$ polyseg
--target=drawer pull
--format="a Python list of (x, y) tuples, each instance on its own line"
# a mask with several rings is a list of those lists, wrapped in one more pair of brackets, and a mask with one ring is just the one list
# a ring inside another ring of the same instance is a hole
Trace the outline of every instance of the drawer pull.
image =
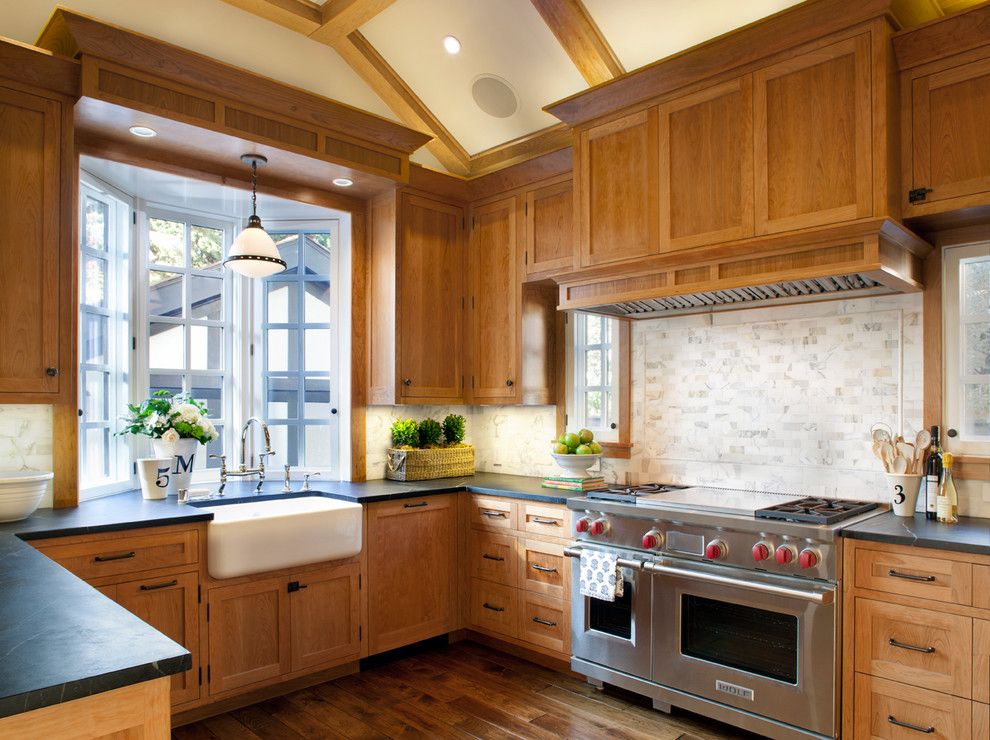
[(932, 726), (924, 727), (910, 723), (898, 720), (892, 715), (888, 715), (888, 722), (891, 724), (925, 734), (931, 734), (935, 732), (935, 728)]
[(537, 524), (553, 526), (560, 526), (559, 520), (552, 519), (548, 519), (533, 517), (531, 521)]
[(556, 568), (549, 567), (536, 564), (532, 564), (531, 567), (535, 570), (544, 573), (556, 573), (558, 572)]
[(416, 508), (428, 506), (428, 502), (423, 501), (416, 503), (408, 503), (404, 504), (404, 508)]
[(484, 516), (491, 518), (507, 518), (507, 514), (505, 512), (497, 511), (486, 510), (482, 510), (480, 513)]
[(485, 553), (483, 556), (484, 559), (500, 562), (504, 561), (505, 559), (504, 557)]
[(889, 645), (894, 647), (929, 654), (936, 653), (936, 648), (932, 646), (926, 647), (920, 647), (900, 642), (893, 638), (889, 638), (888, 643)]
[(115, 555), (97, 556), (94, 557), (94, 562), (108, 562), (133, 558), (137, 555), (135, 551), (131, 551), (129, 552)]
[(141, 591), (150, 591), (176, 586), (178, 582), (175, 578), (173, 580), (156, 584), (149, 585), (143, 584), (139, 587)]
[(496, 612), (504, 612), (505, 610), (504, 608), (491, 605), (487, 602), (483, 602), (483, 607), (489, 610)]
[(903, 573), (897, 571), (893, 569), (888, 569), (888, 576), (893, 577), (922, 582), (936, 582), (936, 577), (932, 575), (918, 575)]
[(549, 627), (556, 627), (556, 622), (544, 619), (540, 617), (533, 617), (532, 620), (533, 622)]

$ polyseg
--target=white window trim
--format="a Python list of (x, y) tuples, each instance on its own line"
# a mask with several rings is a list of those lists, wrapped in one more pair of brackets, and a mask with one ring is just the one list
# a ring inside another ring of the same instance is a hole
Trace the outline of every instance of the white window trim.
[(990, 437), (963, 438), (962, 397), (963, 385), (968, 382), (982, 382), (982, 376), (963, 376), (961, 372), (963, 347), (960, 329), (964, 318), (961, 314), (961, 288), (959, 279), (960, 265), (965, 261), (987, 256), (990, 252), (990, 241), (949, 247), (943, 251), (943, 290), (942, 294), (943, 308), (943, 361), (943, 423), (946, 429), (956, 429), (960, 433), (955, 437), (943, 436), (942, 445), (954, 454), (990, 455)]
[[(613, 320), (609, 347), (608, 358), (603, 357), (602, 373), (603, 379), (607, 376), (608, 364), (612, 365), (612, 383), (608, 385), (602, 384), (615, 399), (611, 405), (603, 398), (603, 418), (601, 427), (589, 426), (586, 418), (583, 394), (586, 385), (577, 381), (584, 376), (583, 350), (584, 346), (582, 332), (584, 312), (570, 312), (567, 317), (566, 348), (565, 354), (567, 411), (567, 429), (573, 431), (582, 428), (588, 428), (593, 432), (598, 442), (617, 442), (619, 438), (619, 418), (609, 418), (609, 404), (615, 408), (618, 416), (619, 401), (620, 359), (618, 353), (618, 332), (617, 321)], [(610, 317), (603, 317), (609, 321)]]

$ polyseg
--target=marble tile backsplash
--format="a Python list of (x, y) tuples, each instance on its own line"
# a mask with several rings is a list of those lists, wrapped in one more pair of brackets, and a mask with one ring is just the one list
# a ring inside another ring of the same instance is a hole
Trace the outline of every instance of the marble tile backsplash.
[[(53, 411), (50, 405), (12, 405), (0, 404), (0, 470), (18, 470), (33, 469), (45, 471), (53, 471)], [(52, 507), (52, 491), (51, 484), (40, 507)]]

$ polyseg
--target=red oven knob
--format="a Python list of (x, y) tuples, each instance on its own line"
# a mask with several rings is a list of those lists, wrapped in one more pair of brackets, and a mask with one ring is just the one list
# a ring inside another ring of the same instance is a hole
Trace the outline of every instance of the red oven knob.
[(724, 558), (727, 553), (727, 545), (721, 540), (712, 540), (707, 546), (705, 550), (705, 557), (709, 560), (718, 560)]
[(771, 546), (765, 542), (759, 542), (752, 547), (752, 556), (755, 561), (763, 561), (768, 559), (773, 551)]
[(590, 523), (590, 534), (594, 536), (599, 536), (605, 534), (608, 530), (608, 521), (604, 518), (600, 518)]
[(801, 567), (806, 569), (814, 567), (820, 563), (821, 559), (820, 555), (815, 549), (807, 548), (802, 550), (799, 556), (799, 562)]
[(581, 533), (588, 532), (590, 524), (590, 519), (587, 517), (582, 517), (576, 521), (575, 526), (576, 532)]
[(781, 565), (785, 565), (791, 563), (795, 557), (795, 548), (790, 545), (784, 545), (776, 549), (775, 554), (776, 562)]
[(657, 549), (661, 547), (663, 539), (662, 535), (655, 529), (651, 529), (642, 537), (642, 545), (644, 549)]

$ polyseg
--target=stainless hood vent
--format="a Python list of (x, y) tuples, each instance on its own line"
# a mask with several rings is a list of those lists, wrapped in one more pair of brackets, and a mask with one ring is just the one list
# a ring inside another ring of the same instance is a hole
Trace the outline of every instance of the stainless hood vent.
[(864, 275), (853, 273), (849, 274), (787, 281), (758, 285), (645, 299), (595, 307), (586, 309), (593, 312), (635, 319), (642, 319), (693, 313), (748, 308), (748, 304), (767, 305), (825, 300), (834, 297), (848, 298), (893, 293), (892, 289)]

